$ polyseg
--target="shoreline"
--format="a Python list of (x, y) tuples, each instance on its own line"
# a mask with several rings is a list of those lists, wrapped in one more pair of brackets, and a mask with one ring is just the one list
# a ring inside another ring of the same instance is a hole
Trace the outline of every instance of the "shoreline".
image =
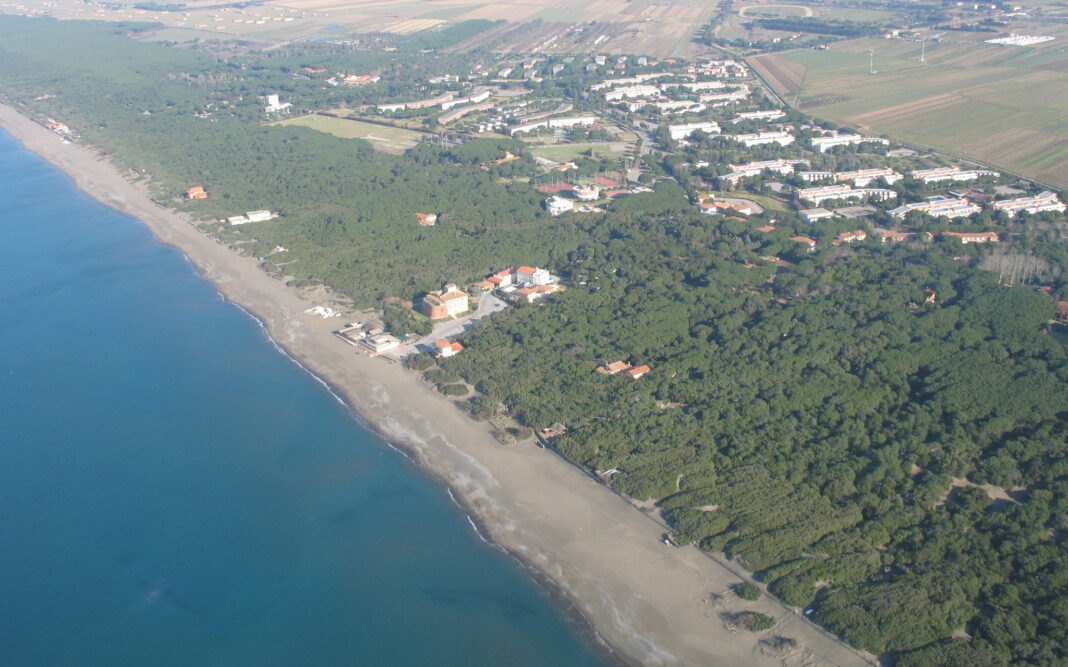
[[(395, 445), (425, 474), (444, 484), (481, 539), (517, 560), (549, 594), (567, 617), (580, 617), (592, 645), (605, 645), (611, 659), (638, 664), (712, 664), (735, 665), (810, 664), (874, 664), (875, 660), (842, 644), (793, 610), (766, 596), (755, 602), (745, 602), (728, 593), (731, 585), (747, 579), (695, 547), (672, 548), (661, 544), (662, 525), (552, 451), (527, 443), (505, 446), (495, 441), (486, 423), (472, 419), (402, 366), (359, 355), (330, 334), (336, 323), (303, 312), (315, 304), (302, 298), (296, 290), (265, 274), (254, 259), (236, 253), (199, 230), (186, 214), (159, 206), (89, 149), (64, 140), (7, 104), (0, 104), (0, 125), (27, 149), (72, 177), (75, 186), (99, 202), (142, 222), (159, 241), (178, 249), (224, 298), (258, 321), (268, 339), (348, 407), (363, 425), (378, 433), (391, 448)], [(776, 628), (765, 633), (731, 632), (720, 615), (752, 610), (776, 616)], [(762, 653), (758, 641), (776, 635), (797, 639), (801, 646), (786, 656)]]

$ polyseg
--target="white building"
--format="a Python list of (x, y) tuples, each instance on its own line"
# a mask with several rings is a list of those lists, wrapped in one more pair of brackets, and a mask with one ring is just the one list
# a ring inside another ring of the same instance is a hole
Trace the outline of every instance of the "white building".
[(382, 104), (377, 106), (378, 111), (382, 113), (390, 113), (405, 110), (407, 106), (406, 103), (392, 103), (390, 104)]
[(701, 131), (707, 134), (718, 134), (721, 130), (719, 125), (714, 121), (707, 121), (685, 124), (668, 126), (668, 128), (671, 139), (676, 141), (688, 137), (695, 131)]
[(516, 269), (515, 276), (515, 283), (520, 286), (536, 286), (548, 285), (554, 283), (555, 279), (546, 269), (527, 266), (521, 266)]
[(812, 182), (827, 179), (831, 179), (834, 175), (834, 173), (829, 171), (802, 171), (797, 173), (800, 179), (806, 182)]
[(291, 107), (291, 103), (280, 103), (278, 94), (267, 95), (267, 103), (265, 107), (265, 113), (271, 114), (283, 111)]
[(652, 85), (637, 85), (615, 89), (605, 93), (605, 101), (617, 101), (625, 98), (648, 97), (659, 98), (661, 93), (659, 87)]
[(861, 190), (854, 190), (850, 185), (831, 185), (819, 187), (799, 189), (797, 193), (799, 200), (812, 203), (816, 207), (824, 201), (839, 199), (861, 199), (865, 196), (865, 192)]
[(1000, 175), (996, 172), (987, 170), (962, 170), (956, 166), (951, 167), (943, 167), (921, 170), (915, 170), (909, 173), (913, 179), (921, 180), (925, 183), (929, 183), (945, 181), (963, 181), (976, 180), (983, 176), (991, 176), (996, 177)]
[(854, 186), (859, 187), (864, 187), (872, 182), (881, 178), (891, 185), (903, 179), (903, 176), (888, 168), (876, 168), (853, 171), (835, 173), (835, 180), (839, 182), (846, 181), (852, 181)]
[(832, 218), (834, 214), (832, 211), (822, 208), (813, 208), (813, 209), (800, 210), (799, 214), (805, 222), (812, 224), (820, 220)]
[(747, 147), (752, 147), (758, 145), (776, 143), (784, 147), (791, 144), (795, 141), (795, 137), (784, 131), (773, 131), (771, 132), (763, 132), (732, 135), (721, 135), (721, 137), (743, 143)]
[(570, 200), (555, 195), (545, 200), (544, 204), (547, 211), (553, 216), (557, 216), (564, 213), (572, 211), (574, 207), (574, 202)]
[(886, 139), (855, 134), (845, 134), (833, 133), (826, 136), (811, 138), (811, 145), (813, 148), (823, 152), (839, 146), (869, 142), (878, 143), (885, 145), (889, 143)]
[(738, 114), (739, 115), (730, 121), (733, 123), (737, 123), (746, 120), (774, 120), (785, 116), (784, 112), (780, 110), (768, 110), (766, 111), (760, 111), (742, 112)]
[(596, 116), (592, 115), (584, 115), (582, 116), (556, 118), (552, 118), (547, 121), (549, 128), (568, 128), (578, 126), (587, 126), (595, 124), (597, 120)]
[(1004, 211), (1011, 217), (1020, 212), (1025, 212), (1031, 214), (1048, 211), (1065, 212), (1067, 206), (1060, 201), (1055, 193), (1049, 191), (1045, 191), (1037, 195), (1006, 200), (995, 201), (991, 207), (996, 211)]
[(399, 339), (389, 334), (384, 333), (373, 336), (365, 337), (359, 341), (359, 345), (372, 354), (380, 354), (400, 347), (401, 343)]
[(931, 201), (908, 204), (889, 210), (890, 215), (899, 218), (904, 218), (914, 211), (922, 212), (935, 217), (956, 218), (969, 216), (981, 211), (980, 207), (959, 199), (940, 199)]
[(576, 198), (580, 201), (596, 201), (600, 196), (600, 190), (596, 186), (590, 185), (579, 185), (574, 188), (573, 192)]

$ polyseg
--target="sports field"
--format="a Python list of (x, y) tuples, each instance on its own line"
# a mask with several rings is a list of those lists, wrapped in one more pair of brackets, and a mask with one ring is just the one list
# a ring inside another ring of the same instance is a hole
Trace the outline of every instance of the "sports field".
[[(927, 43), (924, 61), (919, 62), (921, 43), (879, 39), (839, 42), (826, 51), (800, 50), (754, 58), (752, 64), (790, 103), (815, 116), (876, 133), (978, 159), (1059, 187), (1068, 187), (1068, 59), (1061, 39), (1034, 47), (1004, 47), (969, 41)], [(869, 49), (873, 51), (875, 74), (870, 73)]]
[(596, 142), (590, 143), (563, 144), (531, 147), (531, 153), (536, 156), (543, 157), (558, 162), (565, 162), (572, 161), (581, 156), (585, 156), (592, 150), (596, 156), (601, 157), (621, 156), (629, 148), (630, 144), (619, 142)]
[(358, 121), (315, 114), (278, 121), (275, 125), (306, 127), (346, 139), (357, 138), (368, 140), (377, 151), (398, 154), (417, 144), (420, 134), (407, 130)]

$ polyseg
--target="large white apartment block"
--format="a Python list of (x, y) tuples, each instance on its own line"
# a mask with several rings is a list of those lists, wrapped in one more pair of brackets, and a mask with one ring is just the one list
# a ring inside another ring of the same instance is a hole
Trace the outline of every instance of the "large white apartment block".
[(899, 218), (904, 218), (914, 211), (919, 211), (935, 217), (956, 218), (969, 216), (981, 211), (980, 207), (960, 199), (940, 199), (931, 201), (908, 204), (892, 209), (888, 212), (893, 216)]
[(729, 92), (715, 93), (706, 93), (698, 96), (699, 102), (706, 103), (724, 101), (739, 101), (747, 99), (750, 93), (748, 86), (742, 85), (735, 90)]
[(996, 211), (1004, 211), (1011, 217), (1020, 212), (1025, 212), (1031, 214), (1048, 211), (1066, 212), (1066, 205), (1060, 201), (1055, 193), (1049, 191), (1045, 191), (1037, 195), (1006, 200), (995, 201), (991, 207)]
[(783, 174), (788, 174), (793, 172), (797, 164), (808, 164), (807, 160), (790, 160), (778, 159), (748, 163), (743, 165), (736, 165), (732, 164), (728, 165), (733, 171), (719, 179), (734, 184), (744, 178), (755, 176), (760, 174), (767, 170)]
[(613, 79), (606, 80), (598, 84), (593, 85), (588, 89), (592, 92), (595, 92), (619, 86), (631, 84), (639, 84), (644, 82), (661, 78), (677, 76), (687, 76), (668, 72), (662, 72), (660, 73), (653, 73), (639, 74), (632, 77)]
[(764, 111), (758, 111), (742, 112), (729, 122), (736, 123), (746, 120), (774, 120), (785, 116), (784, 112), (780, 110), (768, 110)]
[(550, 118), (547, 122), (549, 128), (566, 128), (578, 126), (587, 126), (595, 124), (597, 120), (596, 116), (590, 115), (556, 118)]
[(707, 121), (705, 122), (700, 122), (668, 126), (670, 138), (675, 141), (689, 137), (694, 131), (701, 131), (710, 134), (718, 134), (721, 130), (720, 126), (714, 121)]
[(663, 84), (661, 88), (666, 88), (675, 85), (681, 88), (695, 92), (707, 90), (715, 90), (724, 88), (727, 84), (721, 81), (709, 81), (705, 82), (701, 82), (674, 84)]
[(648, 97), (658, 98), (661, 93), (659, 87), (651, 85), (637, 85), (633, 86), (618, 88), (605, 93), (605, 101), (617, 101), (625, 98)]
[(786, 146), (794, 142), (795, 137), (786, 132), (780, 131), (774, 131), (772, 132), (763, 132), (732, 135), (720, 135), (724, 138), (743, 143), (747, 147), (773, 143), (777, 143), (782, 146)]
[(797, 174), (804, 182), (812, 182), (826, 179), (830, 179), (834, 177), (834, 173), (829, 171), (802, 171)]
[(846, 181), (852, 181), (855, 187), (863, 187), (882, 177), (890, 185), (903, 179), (902, 175), (895, 172), (889, 168), (875, 168), (854, 171), (840, 172), (834, 174), (835, 180), (839, 182)]
[(809, 202), (815, 206), (819, 206), (823, 201), (838, 199), (862, 199), (865, 195), (864, 190), (854, 190), (850, 185), (830, 185), (819, 187), (798, 189), (797, 193), (798, 199), (802, 201)]
[(909, 173), (913, 179), (921, 180), (925, 183), (930, 183), (950, 180), (951, 181), (964, 181), (975, 180), (983, 176), (991, 176), (996, 177), (1000, 175), (996, 172), (987, 170), (962, 170), (956, 166), (951, 167), (943, 167), (921, 170), (915, 170)]
[(835, 133), (827, 136), (817, 137), (811, 138), (811, 146), (821, 152), (826, 152), (826, 151), (839, 146), (869, 142), (880, 143), (887, 146), (889, 142), (885, 139), (855, 134), (843, 134)]

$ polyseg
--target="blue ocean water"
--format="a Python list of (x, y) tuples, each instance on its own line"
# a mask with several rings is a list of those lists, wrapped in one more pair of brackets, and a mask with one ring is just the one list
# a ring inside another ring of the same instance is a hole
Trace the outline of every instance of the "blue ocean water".
[(221, 299), (178, 252), (155, 241), (139, 222), (100, 205), (76, 190), (71, 181), (0, 131), (0, 180), (6, 193), (0, 211), (0, 665), (598, 665), (594, 649), (517, 565), (480, 541), (442, 487), (430, 481), (356, 421), (321, 384), (275, 350), (254, 320)]

